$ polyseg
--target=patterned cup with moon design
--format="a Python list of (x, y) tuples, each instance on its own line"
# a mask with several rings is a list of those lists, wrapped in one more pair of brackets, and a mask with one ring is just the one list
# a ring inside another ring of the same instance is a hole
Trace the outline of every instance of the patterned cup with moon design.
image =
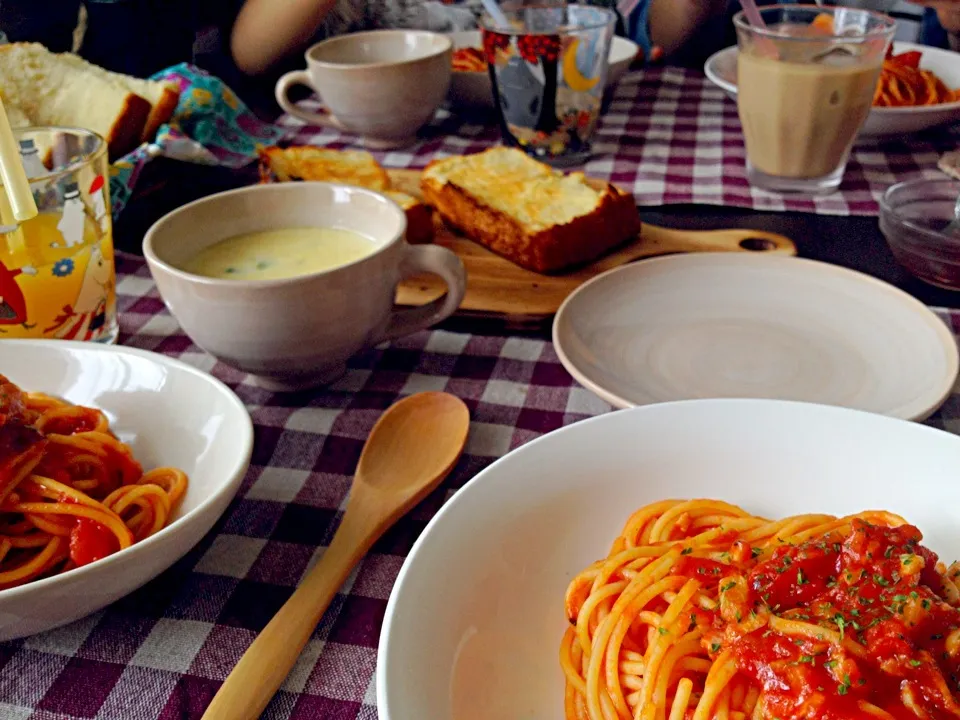
[(553, 165), (562, 166), (583, 163), (590, 155), (590, 140), (598, 121), (608, 68), (608, 56), (617, 16), (609, 9), (588, 5), (505, 5), (501, 8), (509, 24), (504, 26), (488, 15), (481, 20), (484, 54), (488, 64), (504, 142), (523, 149), (533, 157)]
[(77, 128), (36, 127), (15, 131), (21, 157), (39, 212), (37, 217), (19, 225), (14, 222), (4, 194), (0, 191), (0, 338), (53, 338), (114, 343), (118, 334), (113, 241), (106, 142), (97, 134)]

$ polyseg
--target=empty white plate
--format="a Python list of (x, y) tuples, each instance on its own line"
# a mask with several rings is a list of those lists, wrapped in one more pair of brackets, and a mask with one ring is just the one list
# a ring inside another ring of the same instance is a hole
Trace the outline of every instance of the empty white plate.
[(804, 259), (708, 253), (662, 257), (618, 268), (589, 281), (568, 297), (556, 315), (552, 334), (561, 363), (580, 383), (618, 408), (694, 398), (764, 398), (802, 401), (853, 408), (905, 419), (923, 420), (944, 403), (958, 374), (958, 349), (951, 331), (930, 310), (906, 293), (871, 277), (831, 265)]

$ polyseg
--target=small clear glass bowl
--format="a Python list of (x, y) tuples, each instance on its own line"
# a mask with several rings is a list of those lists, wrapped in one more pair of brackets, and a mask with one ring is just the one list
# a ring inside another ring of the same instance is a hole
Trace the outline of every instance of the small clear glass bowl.
[(952, 234), (943, 232), (954, 218), (954, 210), (960, 190), (960, 182), (947, 178), (937, 179), (918, 179), (899, 183), (889, 188), (880, 200), (880, 228), (898, 262), (911, 273), (927, 283), (950, 290), (960, 290), (960, 233)]

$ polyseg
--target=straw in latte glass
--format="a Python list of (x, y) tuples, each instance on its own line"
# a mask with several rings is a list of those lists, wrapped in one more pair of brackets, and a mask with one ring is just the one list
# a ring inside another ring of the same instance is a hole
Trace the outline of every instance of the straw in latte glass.
[[(767, 26), (754, 0), (740, 0), (745, 15), (749, 23), (754, 27), (761, 30), (766, 30)], [(756, 42), (761, 53), (771, 58), (779, 58), (779, 53), (774, 43), (759, 34), (755, 42)]]
[(36, 216), (38, 212), (29, 183), (21, 162), (18, 147), (12, 132), (2, 101), (0, 99), (0, 182), (3, 186), (7, 202), (0, 205), (4, 211), (0, 220), (5, 225), (18, 225)]

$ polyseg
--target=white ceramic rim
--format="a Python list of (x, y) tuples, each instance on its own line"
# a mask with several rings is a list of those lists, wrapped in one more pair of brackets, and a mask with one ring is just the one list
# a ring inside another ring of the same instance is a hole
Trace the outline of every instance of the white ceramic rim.
[(137, 348), (115, 345), (102, 345), (89, 342), (57, 340), (25, 339), (9, 339), (2, 342), (6, 345), (43, 348), (55, 343), (57, 347), (61, 347), (100, 353), (129, 355), (154, 362), (160, 362), (201, 378), (213, 385), (245, 418), (243, 435), (236, 437), (237, 460), (230, 472), (231, 481), (209, 496), (192, 509), (153, 535), (125, 549), (86, 565), (10, 588), (0, 590), (0, 598), (5, 600), (24, 594), (35, 592), (66, 578), (79, 578), (88, 573), (109, 567), (121, 558), (149, 549), (168, 535), (179, 531), (179, 527), (192, 517), (203, 512), (225, 495), (232, 499), (239, 489), (252, 456), (254, 435), (252, 419), (242, 401), (220, 380), (180, 360)]
[[(206, 196), (176, 208), (155, 221), (146, 232), (142, 245), (143, 254), (149, 264), (153, 264), (181, 280), (202, 285), (240, 289), (275, 287), (328, 275), (368, 261), (402, 241), (406, 235), (407, 225), (406, 213), (397, 203), (384, 194), (362, 187), (319, 181), (302, 181), (293, 183), (266, 183), (247, 186)], [(161, 230), (161, 226), (178, 216), (204, 204), (217, 204), (226, 198), (238, 195), (275, 192), (280, 193), (304, 192), (303, 187), (324, 186), (347, 190), (349, 194), (367, 195), (391, 207), (399, 221), (399, 230), (392, 239), (378, 246), (374, 252), (347, 263), (322, 270), (282, 278), (254, 280), (215, 278), (190, 273), (163, 260), (157, 255), (153, 247), (154, 235)]]
[[(330, 37), (313, 44), (305, 51), (304, 56), (306, 61), (325, 68), (341, 70), (351, 72), (390, 67), (400, 67), (430, 59), (452, 51), (453, 46), (451, 40), (444, 34), (427, 30), (403, 29), (391, 29), (371, 30)], [(340, 63), (317, 59), (312, 54), (318, 47), (356, 41), (366, 37), (385, 37), (389, 35), (417, 35), (443, 39), (441, 46), (437, 49), (420, 56), (392, 61), (385, 61), (369, 63)]]
[[(48, 132), (60, 132), (65, 134), (82, 135), (93, 137), (98, 141), (95, 149), (71, 161), (69, 165), (53, 171), (47, 171), (42, 175), (27, 178), (30, 183), (39, 182), (51, 182), (80, 171), (82, 169), (99, 161), (105, 157), (108, 151), (107, 143), (103, 136), (94, 131), (76, 126), (56, 125), (32, 125), (23, 127), (12, 128), (14, 138), (19, 142), (22, 139), (32, 139), (28, 137), (31, 133)], [(0, 181), (0, 187), (4, 187), (2, 181)]]
[[(680, 406), (694, 404), (725, 404), (746, 407), (754, 405), (769, 405), (815, 407), (827, 412), (846, 414), (866, 415), (875, 420), (887, 423), (898, 423), (906, 421), (856, 409), (793, 401), (762, 399), (739, 399), (724, 398), (684, 400), (629, 408), (599, 415), (559, 428), (534, 439), (500, 457), (469, 480), (441, 507), (417, 538), (402, 565), (390, 594), (386, 608), (377, 649), (376, 688), (377, 705), (381, 720), (391, 720), (386, 700), (387, 696), (388, 675), (387, 668), (382, 664), (387, 656), (394, 616), (399, 598), (404, 592), (404, 587), (409, 570), (417, 561), (417, 557), (422, 547), (429, 542), (435, 528), (455, 506), (469, 503), (477, 485), (499, 471), (499, 466), (505, 463), (513, 454), (525, 452), (552, 437), (577, 432), (579, 427), (591, 424), (615, 421), (611, 419), (626, 413), (641, 413), (665, 406)], [(946, 431), (919, 424), (911, 424), (915, 431), (938, 434)]]
[[(509, 27), (505, 28), (497, 24), (497, 20), (486, 13), (482, 15), (478, 25), (481, 30), (514, 37), (526, 35), (564, 35), (578, 32), (596, 30), (605, 27), (614, 27), (618, 17), (617, 13), (610, 9), (599, 5), (580, 5), (599, 12), (607, 19), (590, 23), (560, 25), (550, 30), (538, 31), (528, 31), (524, 28)], [(561, 6), (554, 4), (547, 0), (535, 0), (531, 3), (524, 0), (509, 0), (498, 5), (503, 14), (539, 9), (554, 10)]]
[[(882, 22), (882, 26), (860, 35), (848, 38), (832, 31), (829, 39), (840, 41), (848, 40), (854, 42), (871, 39), (885, 35), (892, 38), (896, 31), (897, 25), (895, 20), (888, 13), (869, 9), (838, 6), (825, 6), (818, 0), (816, 3), (804, 2), (795, 4), (781, 3), (770, 5), (765, 5), (759, 8), (760, 14), (771, 11), (780, 10), (808, 11), (811, 13), (835, 15), (841, 9), (849, 12), (862, 14)], [(765, 25), (761, 27), (756, 27), (747, 19), (745, 11), (741, 10), (734, 15), (733, 22), (735, 28), (751, 33), (757, 36), (800, 44), (810, 40), (801, 36), (784, 36)]]
[[(955, 338), (945, 324), (925, 305), (909, 294), (881, 280), (854, 270), (807, 258), (746, 255), (735, 258), (741, 262), (788, 262), (808, 267), (812, 271), (828, 272), (843, 276), (850, 282), (864, 282), (873, 285), (917, 311), (925, 318), (940, 340), (949, 357), (949, 373), (944, 378), (936, 401), (916, 402), (908, 408), (909, 412), (903, 416), (883, 416), (902, 420), (921, 421), (926, 419), (942, 406), (951, 393), (960, 372), (960, 349)], [(581, 385), (618, 409), (631, 409), (639, 406), (597, 383), (583, 373), (566, 354), (558, 330), (563, 316), (586, 288), (620, 272), (627, 272), (639, 263), (630, 263), (609, 270), (582, 284), (565, 299), (555, 315), (551, 335), (552, 341), (561, 364)], [(734, 259), (731, 253), (697, 253), (655, 257), (640, 261), (645, 264), (662, 264), (683, 262), (690, 257), (700, 258), (706, 255)], [(670, 402), (690, 402), (695, 400), (675, 400)], [(856, 408), (840, 408), (863, 412), (867, 412)], [(800, 402), (784, 400), (773, 400), (773, 402)], [(747, 401), (756, 398), (742, 398)], [(749, 292), (749, 288), (744, 288), (744, 292)]]
[[(906, 114), (929, 114), (955, 110), (960, 114), (960, 100), (934, 105), (927, 105), (900, 107), (872, 107), (870, 112), (871, 116), (875, 113), (880, 116), (890, 116)], [(716, 71), (716, 65), (727, 55), (734, 54), (739, 50), (735, 45), (723, 49), (716, 52), (708, 58), (704, 65), (704, 73), (709, 81), (726, 92), (734, 95), (738, 95), (738, 85), (730, 82), (719, 76)], [(918, 51), (922, 52), (935, 51), (956, 55), (957, 63), (960, 67), (960, 54), (947, 49), (933, 47), (902, 41), (894, 41), (898, 52), (905, 52)]]

